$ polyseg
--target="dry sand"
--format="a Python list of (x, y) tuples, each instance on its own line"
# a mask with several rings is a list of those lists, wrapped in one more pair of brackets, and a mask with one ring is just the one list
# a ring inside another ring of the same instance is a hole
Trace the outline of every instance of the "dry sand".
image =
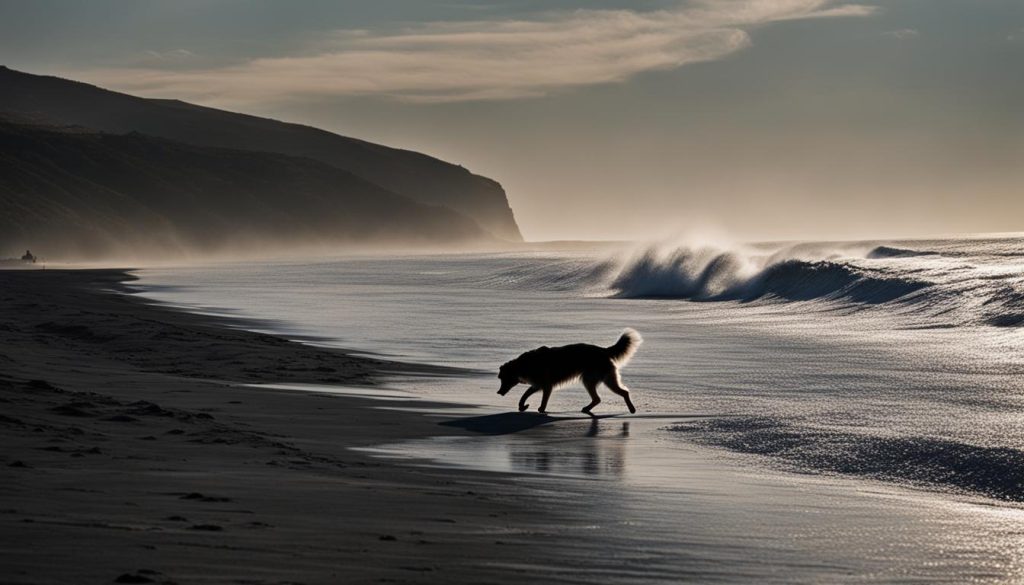
[[(374, 386), (390, 375), (458, 375), (453, 371), (369, 359), (243, 330), (230, 321), (180, 312), (116, 293), (131, 276), (116, 270), (42, 271), (0, 271), (0, 470), (0, 570), (3, 583), (340, 583), (409, 582), (484, 583), (540, 581), (583, 582), (566, 559), (559, 576), (550, 578), (541, 559), (550, 559), (557, 544), (543, 526), (557, 520), (557, 510), (575, 497), (571, 490), (552, 490), (541, 497), (499, 474), (421, 468), (376, 460), (348, 448), (436, 435), (437, 422), (415, 413), (380, 409), (369, 399), (247, 387), (240, 383), (318, 383)], [(572, 556), (581, 564), (601, 553), (574, 542)]]

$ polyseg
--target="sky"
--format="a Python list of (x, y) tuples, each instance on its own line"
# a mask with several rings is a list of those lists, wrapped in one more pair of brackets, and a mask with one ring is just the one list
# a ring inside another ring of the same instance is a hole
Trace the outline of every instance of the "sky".
[(351, 1), (184, 0), (0, 1), (0, 63), (16, 69), (68, 77), (143, 96), (171, 98), (317, 126), (346, 135), (429, 153), (501, 182), (526, 239), (648, 239), (700, 233), (726, 234), (741, 240), (897, 238), (963, 233), (1024, 231), (1024, 0), (727, 0), (553, 1), (381, 0)]

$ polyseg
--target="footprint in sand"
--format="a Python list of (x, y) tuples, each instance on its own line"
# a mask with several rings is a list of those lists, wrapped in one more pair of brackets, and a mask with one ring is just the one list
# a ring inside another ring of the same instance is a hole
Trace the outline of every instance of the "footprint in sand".
[(193, 492), (181, 496), (180, 499), (207, 502), (231, 502), (233, 499), (226, 497), (210, 496), (197, 492)]
[(124, 423), (137, 422), (139, 419), (123, 414), (118, 414), (102, 419), (103, 421), (114, 422), (126, 422)]
[(136, 584), (153, 583), (155, 580), (140, 574), (125, 573), (117, 577), (114, 581), (115, 583), (132, 584)]

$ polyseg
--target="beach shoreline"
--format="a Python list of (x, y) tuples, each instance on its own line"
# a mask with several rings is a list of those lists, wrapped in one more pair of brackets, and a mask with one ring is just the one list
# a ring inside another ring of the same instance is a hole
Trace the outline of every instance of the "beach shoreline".
[(240, 329), (222, 319), (177, 311), (117, 292), (131, 276), (120, 270), (3, 271), (1, 382), (4, 415), (0, 421), (0, 463), (3, 467), (0, 562), (8, 583), (71, 583), (146, 582), (170, 583), (491, 582), (518, 582), (540, 576), (528, 564), (514, 569), (515, 560), (545, 539), (530, 536), (531, 519), (551, 516), (499, 474), (429, 469), (376, 460), (350, 448), (436, 435), (437, 423), (413, 412), (377, 409), (372, 399), (252, 387), (248, 384), (279, 382), (378, 387), (386, 377), (456, 375), (458, 370), (375, 360)]
[(612, 405), (593, 418), (571, 411), (520, 413), (494, 397), (493, 379), (479, 371), (382, 360), (364, 351), (375, 346), (361, 341), (358, 356), (325, 343), (290, 341), (292, 327), (182, 310), (133, 294), (124, 270), (0, 271), (0, 446), (0, 562), (5, 583), (522, 583), (620, 583), (1015, 582), (1024, 571), (1019, 534), (1021, 511), (1017, 506), (912, 489), (863, 478), (781, 472), (764, 459), (702, 445), (697, 437), (673, 431), (679, 423), (728, 419), (698, 402), (680, 411), (643, 403), (640, 414), (626, 415)]

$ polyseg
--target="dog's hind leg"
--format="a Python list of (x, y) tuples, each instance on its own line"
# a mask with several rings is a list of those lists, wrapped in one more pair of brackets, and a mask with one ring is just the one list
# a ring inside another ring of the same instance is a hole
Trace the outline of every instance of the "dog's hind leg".
[(601, 400), (597, 392), (597, 382), (589, 380), (584, 380), (583, 383), (591, 399), (591, 403), (586, 406), (582, 409), (582, 413), (590, 414), (591, 410), (599, 404)]
[(542, 402), (538, 410), (541, 414), (546, 412), (547, 405), (553, 390), (551, 387), (544, 387), (543, 390)]
[(604, 381), (611, 391), (623, 398), (630, 412), (635, 413), (636, 409), (631, 400), (629, 389), (622, 385), (617, 370), (615, 370), (610, 374), (608, 375)]
[(530, 386), (524, 393), (520, 399), (518, 408), (520, 413), (524, 411), (530, 406), (525, 402), (530, 396), (541, 389), (537, 386)]

